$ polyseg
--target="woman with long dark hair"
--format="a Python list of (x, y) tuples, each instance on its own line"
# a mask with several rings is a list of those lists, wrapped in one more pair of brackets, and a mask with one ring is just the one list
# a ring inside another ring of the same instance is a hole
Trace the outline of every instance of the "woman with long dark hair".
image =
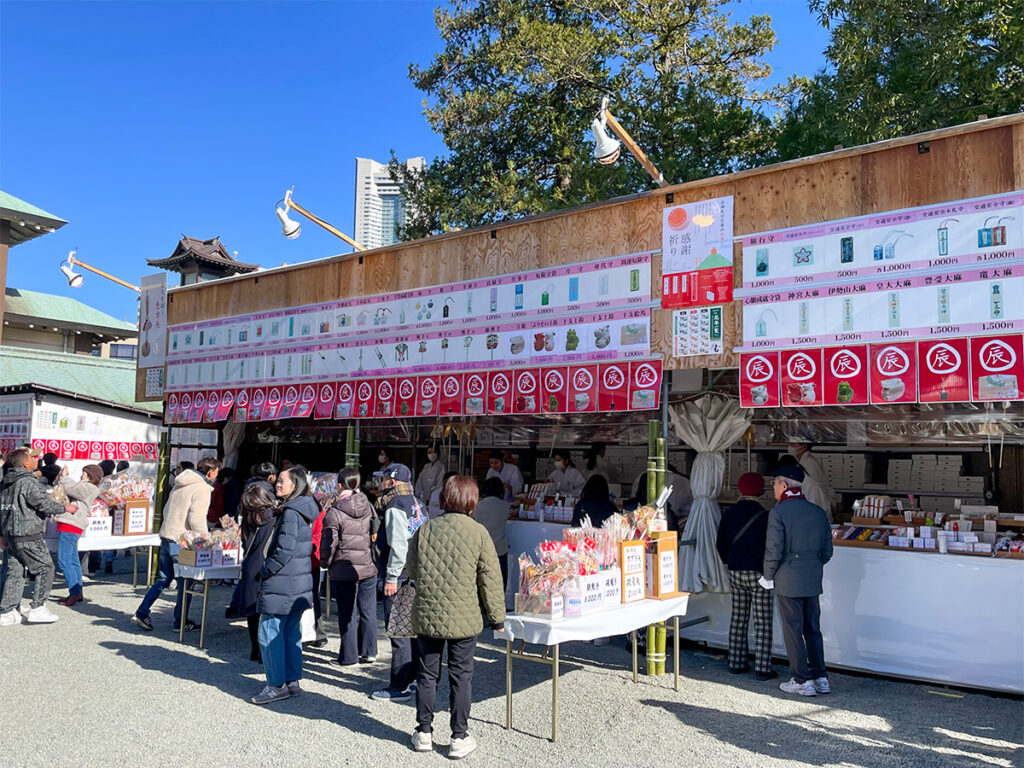
[(307, 472), (301, 465), (292, 465), (278, 474), (275, 492), (281, 504), (275, 516), (273, 531), (264, 548), (265, 561), (260, 572), (261, 585), (258, 604), (260, 615), (258, 637), (267, 679), (265, 688), (251, 700), (256, 704), (267, 704), (302, 693), (299, 682), (302, 676), (301, 618), (303, 611), (312, 607), (312, 577), (310, 569), (310, 559), (312, 548), (312, 524), (320, 514), (319, 506), (310, 494)]
[(605, 520), (617, 512), (616, 506), (610, 499), (610, 492), (608, 482), (602, 474), (594, 474), (586, 482), (581, 493), (580, 500), (576, 505), (573, 512), (572, 525), (577, 526), (581, 525), (584, 517), (589, 516), (591, 523), (594, 527), (601, 527)]
[(264, 550), (274, 527), (268, 524), (273, 520), (277, 505), (276, 497), (260, 485), (250, 484), (243, 493), (240, 503), (241, 519), (241, 531), (244, 555), (239, 586), (240, 615), (246, 617), (250, 642), (250, 660), (262, 661), (258, 638), (259, 612), (258, 607), (260, 587), (259, 576), (264, 564)]

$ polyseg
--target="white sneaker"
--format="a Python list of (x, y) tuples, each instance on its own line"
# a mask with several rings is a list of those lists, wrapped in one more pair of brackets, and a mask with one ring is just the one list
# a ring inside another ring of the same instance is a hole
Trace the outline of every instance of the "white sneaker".
[(5, 613), (0, 614), (0, 626), (10, 626), (19, 625), (22, 623), (23, 617), (19, 609), (15, 608)]
[(258, 694), (251, 699), (252, 703), (259, 705), (264, 705), (289, 698), (291, 694), (289, 692), (287, 685), (283, 685), (276, 687), (272, 687), (268, 685)]
[(827, 677), (821, 677), (814, 680), (813, 683), (814, 688), (817, 694), (829, 694), (831, 691), (829, 681)]
[(411, 740), (413, 747), (416, 752), (428, 752), (432, 751), (432, 733), (425, 733), (415, 730), (412, 734)]
[(477, 749), (477, 744), (474, 738), (471, 734), (467, 734), (464, 738), (458, 739), (453, 737), (448, 755), (449, 759), (460, 759), (465, 757)]
[(59, 621), (59, 616), (52, 613), (46, 605), (35, 608), (31, 608), (26, 618), (27, 623), (37, 624), (53, 623)]
[(815, 684), (809, 680), (801, 684), (796, 682), (794, 678), (790, 680), (780, 684), (780, 689), (785, 692), (798, 694), (802, 696), (816, 696)]

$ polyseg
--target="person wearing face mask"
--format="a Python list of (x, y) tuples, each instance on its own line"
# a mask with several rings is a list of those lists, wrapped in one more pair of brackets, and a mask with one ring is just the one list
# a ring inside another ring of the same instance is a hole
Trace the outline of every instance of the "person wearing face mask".
[(383, 470), (393, 463), (391, 456), (390, 448), (382, 447), (379, 452), (378, 459), (379, 469)]
[(549, 476), (548, 481), (552, 484), (554, 492), (574, 496), (578, 496), (586, 481), (583, 476), (575, 467), (570, 458), (568, 451), (557, 450), (552, 453), (555, 468)]
[(443, 478), (447, 470), (445, 465), (440, 459), (440, 454), (436, 445), (431, 445), (428, 450), (427, 456), (428, 462), (421, 470), (414, 486), (415, 495), (425, 504), (429, 503), (433, 492), (441, 487)]
[(495, 449), (490, 452), (489, 468), (485, 478), (498, 477), (503, 483), (505, 490), (505, 500), (511, 502), (516, 495), (522, 493), (524, 485), (522, 475), (516, 465), (505, 462), (503, 451)]

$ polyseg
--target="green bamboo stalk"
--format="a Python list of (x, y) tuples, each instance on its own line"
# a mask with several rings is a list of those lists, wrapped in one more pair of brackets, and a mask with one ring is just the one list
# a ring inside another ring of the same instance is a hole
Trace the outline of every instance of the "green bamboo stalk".
[(666, 659), (667, 628), (663, 622), (657, 625), (655, 633), (656, 635), (655, 647), (656, 651), (656, 665), (655, 674), (660, 675), (665, 675)]
[(647, 627), (647, 642), (645, 655), (646, 659), (647, 674), (652, 676), (656, 674), (656, 663), (655, 659), (656, 651), (656, 633), (654, 624)]

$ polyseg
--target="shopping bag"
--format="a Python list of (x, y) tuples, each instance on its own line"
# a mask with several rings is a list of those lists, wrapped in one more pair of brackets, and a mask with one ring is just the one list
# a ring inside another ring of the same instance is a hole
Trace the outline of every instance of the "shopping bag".
[(395, 639), (404, 638), (411, 638), (416, 636), (412, 629), (412, 612), (415, 595), (415, 587), (413, 581), (407, 581), (399, 587), (395, 595), (387, 628), (388, 636)]

